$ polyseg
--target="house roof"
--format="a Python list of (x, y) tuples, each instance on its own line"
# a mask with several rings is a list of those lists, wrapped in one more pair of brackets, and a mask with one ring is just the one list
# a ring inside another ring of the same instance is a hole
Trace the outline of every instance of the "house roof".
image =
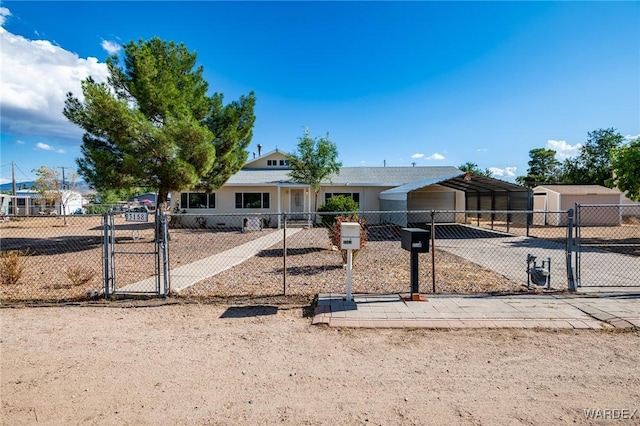
[(546, 189), (563, 195), (621, 195), (620, 190), (605, 187), (600, 185), (541, 185), (534, 188), (534, 192), (542, 189)]
[[(332, 176), (324, 181), (324, 185), (341, 186), (371, 186), (392, 187), (419, 182), (428, 182), (417, 186), (422, 187), (430, 184), (429, 182), (442, 180), (461, 174), (460, 170), (454, 167), (437, 167), (344, 167), (340, 169), (340, 173)], [(226, 185), (236, 186), (249, 185), (271, 185), (294, 184), (289, 175), (289, 170), (275, 169), (259, 169), (255, 168), (241, 170), (229, 179)]]

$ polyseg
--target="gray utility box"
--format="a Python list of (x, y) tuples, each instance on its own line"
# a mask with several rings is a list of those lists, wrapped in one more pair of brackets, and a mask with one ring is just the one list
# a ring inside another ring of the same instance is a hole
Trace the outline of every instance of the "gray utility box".
[(413, 253), (422, 253), (429, 252), (430, 231), (419, 228), (401, 228), (401, 247), (404, 249)]

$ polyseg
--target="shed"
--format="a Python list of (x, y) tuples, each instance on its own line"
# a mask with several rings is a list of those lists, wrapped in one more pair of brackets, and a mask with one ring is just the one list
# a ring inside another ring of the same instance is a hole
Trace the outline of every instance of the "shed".
[(581, 225), (594, 226), (618, 226), (621, 222), (620, 207), (622, 194), (619, 190), (597, 185), (541, 185), (534, 188), (534, 210), (541, 213), (534, 213), (534, 225), (541, 225), (565, 226), (567, 222), (567, 216), (564, 212), (574, 208), (576, 204), (585, 205), (597, 205), (603, 207), (596, 209), (583, 211), (580, 218)]

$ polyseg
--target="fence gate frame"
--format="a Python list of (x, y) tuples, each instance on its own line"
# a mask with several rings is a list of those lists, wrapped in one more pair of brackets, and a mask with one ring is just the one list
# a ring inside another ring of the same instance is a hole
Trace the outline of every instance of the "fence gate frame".
[[(170, 291), (170, 281), (168, 257), (168, 219), (166, 213), (156, 210), (155, 215), (153, 250), (147, 251), (121, 251), (116, 249), (116, 239), (115, 212), (108, 212), (103, 215), (103, 248), (104, 294), (106, 299), (116, 295), (151, 295), (159, 297), (167, 297)], [(151, 291), (139, 290), (118, 290), (117, 279), (117, 255), (154, 255), (154, 268), (153, 275), (155, 282), (155, 289)]]
[[(582, 260), (583, 254), (591, 248), (596, 248), (605, 246), (608, 244), (596, 244), (590, 243), (587, 238), (587, 242), (582, 242), (582, 228), (584, 225), (582, 217), (583, 209), (588, 213), (588, 209), (601, 207), (606, 208), (618, 208), (620, 212), (626, 208), (640, 208), (640, 204), (585, 204), (575, 203), (574, 212), (574, 218), (573, 225), (575, 238), (568, 240), (568, 245), (575, 254), (575, 258), (573, 265), (575, 272), (575, 284), (577, 288), (606, 288), (610, 286), (600, 284), (600, 285), (588, 283), (583, 284), (582, 277)], [(619, 284), (613, 287), (630, 287), (634, 285), (623, 284)], [(627, 244), (613, 244), (620, 246)]]

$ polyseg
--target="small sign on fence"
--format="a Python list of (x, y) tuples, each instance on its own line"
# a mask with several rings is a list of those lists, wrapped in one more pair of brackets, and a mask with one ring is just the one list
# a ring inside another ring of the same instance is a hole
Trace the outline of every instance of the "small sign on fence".
[(125, 215), (125, 221), (128, 222), (148, 222), (148, 212), (126, 212)]

